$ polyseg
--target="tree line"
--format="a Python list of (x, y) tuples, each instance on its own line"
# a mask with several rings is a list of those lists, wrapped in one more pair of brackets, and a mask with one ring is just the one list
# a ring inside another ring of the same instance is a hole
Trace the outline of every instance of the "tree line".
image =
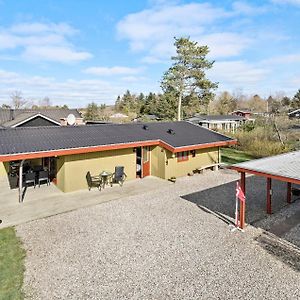
[[(238, 109), (243, 110), (248, 110), (252, 112), (278, 114), (290, 111), (291, 110), (300, 108), (300, 88), (297, 93), (292, 97), (290, 98), (281, 94), (270, 96), (266, 98), (261, 97), (257, 94), (252, 96), (246, 96), (238, 92), (232, 93), (225, 91), (216, 96), (209, 101), (204, 101), (194, 94), (189, 95), (182, 97), (182, 114), (183, 118), (187, 118), (197, 114), (217, 114), (224, 115), (229, 114)], [(150, 92), (150, 93), (146, 95), (142, 93), (136, 95), (127, 90), (125, 94), (117, 98), (115, 102), (115, 110), (127, 114), (135, 114), (138, 116), (153, 114), (164, 120), (174, 120), (178, 118), (178, 105), (176, 97), (170, 93), (164, 93), (158, 94)]]
[(225, 91), (216, 96), (215, 92), (219, 84), (211, 81), (205, 75), (206, 71), (213, 67), (214, 61), (209, 61), (206, 57), (210, 49), (206, 46), (201, 46), (187, 38), (175, 38), (174, 45), (176, 49), (176, 55), (172, 57), (173, 64), (163, 75), (161, 82), (162, 93), (156, 94), (154, 93), (134, 95), (128, 89), (125, 94), (117, 98), (115, 102), (115, 110), (128, 114), (133, 113), (137, 115), (153, 114), (162, 119), (169, 120), (180, 120), (183, 118), (190, 117), (196, 114), (220, 114), (222, 115), (230, 113), (237, 109), (249, 110), (255, 112), (266, 112), (274, 114), (293, 109), (300, 108), (300, 90), (291, 98), (279, 93), (274, 96), (270, 96), (266, 99), (256, 95), (248, 97), (239, 92), (230, 93)]
[[(265, 99), (257, 95), (247, 97), (237, 91), (232, 93), (225, 91), (217, 95), (215, 93), (218, 87), (218, 83), (210, 81), (206, 76), (206, 71), (213, 67), (214, 61), (210, 61), (207, 57), (209, 50), (208, 46), (202, 46), (188, 38), (180, 37), (182, 38), (175, 38), (174, 46), (176, 51), (175, 55), (171, 57), (172, 64), (162, 77), (161, 82), (162, 93), (150, 93), (146, 95), (142, 93), (136, 95), (127, 90), (124, 95), (118, 97), (115, 102), (115, 110), (127, 114), (133, 114), (137, 116), (150, 115), (157, 115), (160, 119), (167, 120), (180, 120), (197, 114), (227, 114), (237, 109), (249, 110), (255, 112), (266, 112), (275, 114), (293, 109), (300, 108), (300, 90), (291, 98), (285, 96), (279, 93)], [(1, 105), (4, 107), (22, 108), (23, 107), (42, 108), (52, 107), (50, 99), (46, 97), (40, 100), (38, 104), (33, 104), (25, 100), (21, 92), (15, 91), (11, 96), (11, 105)], [(85, 119), (90, 120), (95, 120), (99, 119), (106, 120), (110, 118), (106, 113), (106, 104), (98, 105), (94, 102), (87, 105), (85, 112)]]

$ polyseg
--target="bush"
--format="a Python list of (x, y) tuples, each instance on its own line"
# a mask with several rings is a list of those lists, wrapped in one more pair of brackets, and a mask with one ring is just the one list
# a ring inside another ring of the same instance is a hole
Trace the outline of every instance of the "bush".
[(288, 145), (283, 146), (276, 135), (276, 134), (271, 126), (264, 127), (257, 127), (250, 131), (239, 131), (233, 135), (238, 141), (238, 149), (239, 149), (255, 157), (262, 157), (274, 155), (286, 152), (291, 150)]

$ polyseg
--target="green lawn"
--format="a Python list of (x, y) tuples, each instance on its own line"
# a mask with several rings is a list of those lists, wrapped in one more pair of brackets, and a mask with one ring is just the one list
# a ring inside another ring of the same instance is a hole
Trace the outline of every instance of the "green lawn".
[(250, 160), (256, 158), (251, 155), (245, 153), (245, 152), (231, 148), (222, 148), (221, 151), (221, 161), (224, 163), (231, 164), (229, 165), (239, 163)]
[(14, 227), (9, 228), (5, 228), (0, 230), (0, 299), (11, 300), (16, 300), (23, 299), (22, 286), (23, 282), (24, 266), (25, 251), (22, 247), (21, 241), (19, 239), (16, 235)]

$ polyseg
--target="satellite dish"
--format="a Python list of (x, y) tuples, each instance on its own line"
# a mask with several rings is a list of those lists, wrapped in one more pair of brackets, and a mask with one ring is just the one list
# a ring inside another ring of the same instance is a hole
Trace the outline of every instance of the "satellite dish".
[(69, 114), (67, 117), (67, 124), (72, 126), (73, 125), (75, 124), (76, 119), (74, 115), (73, 114)]

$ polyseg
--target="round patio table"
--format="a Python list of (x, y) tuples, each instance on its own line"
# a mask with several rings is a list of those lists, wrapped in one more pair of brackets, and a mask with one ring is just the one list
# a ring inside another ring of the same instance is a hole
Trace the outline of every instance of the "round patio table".
[(107, 171), (102, 171), (100, 174), (101, 179), (102, 177), (102, 186), (104, 190), (106, 184), (107, 186), (110, 182), (112, 175), (112, 173)]

